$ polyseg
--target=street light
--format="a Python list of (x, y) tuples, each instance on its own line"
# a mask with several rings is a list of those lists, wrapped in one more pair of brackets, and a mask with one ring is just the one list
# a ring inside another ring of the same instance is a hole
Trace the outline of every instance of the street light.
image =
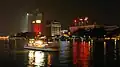
[(87, 21), (88, 19), (88, 17), (84, 17), (86, 18), (83, 20)]
[(27, 13), (27, 16), (29, 16), (29, 13)]

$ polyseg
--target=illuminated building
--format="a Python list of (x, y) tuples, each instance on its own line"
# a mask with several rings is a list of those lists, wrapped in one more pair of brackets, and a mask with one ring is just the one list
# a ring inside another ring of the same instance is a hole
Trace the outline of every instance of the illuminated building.
[(89, 24), (88, 21), (88, 17), (83, 17), (85, 18), (78, 18), (73, 21), (73, 26), (70, 26), (69, 28), (71, 33), (72, 32), (73, 32), (81, 28), (87, 29), (91, 29), (96, 27), (100, 27), (100, 25), (93, 24)]
[(83, 17), (85, 18), (78, 18), (73, 21), (73, 26), (70, 26), (70, 28), (69, 26), (70, 32), (74, 32), (78, 30), (79, 29), (83, 29), (87, 30), (95, 28), (104, 28), (104, 30), (107, 30), (105, 31), (110, 32), (120, 27), (116, 26), (116, 25), (109, 26), (111, 25), (99, 25), (95, 23), (93, 23), (93, 24), (88, 22), (88, 17)]
[(89, 24), (88, 23), (88, 17), (83, 17), (85, 18), (76, 18), (74, 21), (74, 25), (77, 26), (81, 26)]
[(60, 22), (56, 21), (47, 21), (46, 28), (46, 30), (47, 36), (51, 36), (60, 35), (61, 27), (61, 26)]
[(44, 32), (42, 31), (43, 23), (43, 14), (38, 11), (40, 10), (36, 10), (36, 11), (29, 13), (27, 13), (28, 21), (28, 32), (33, 32), (40, 33)]

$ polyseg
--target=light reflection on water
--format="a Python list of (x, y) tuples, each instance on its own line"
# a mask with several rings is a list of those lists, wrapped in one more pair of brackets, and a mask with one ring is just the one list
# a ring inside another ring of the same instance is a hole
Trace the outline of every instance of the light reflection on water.
[(44, 57), (45, 59), (44, 52), (40, 51), (28, 51), (28, 59), (29, 57), (28, 61), (29, 65), (33, 66), (32, 65), (40, 66), (44, 66), (45, 64), (44, 59), (45, 61)]
[(90, 58), (89, 59), (90, 55), (90, 49), (91, 47), (89, 43), (84, 41), (82, 42), (74, 42), (73, 45), (73, 64), (76, 65), (78, 66), (76, 67), (88, 67), (89, 66), (89, 62)]
[[(38, 51), (30, 50), (26, 50), (22, 49), (22, 50), (23, 51), (19, 50), (16, 49), (13, 54), (12, 54), (10, 58), (14, 57), (15, 59), (16, 57), (15, 61), (15, 62), (12, 62), (14, 63), (11, 62), (14, 65), (16, 63), (20, 64), (18, 65), (23, 65), (19, 63), (25, 63), (23, 64), (27, 67), (40, 67), (40, 66), (44, 67), (48, 66), (47, 67), (53, 66), (53, 67), (57, 65), (58, 65), (57, 67), (59, 66), (60, 56), (60, 55), (63, 56), (61, 55), (66, 55), (70, 56), (70, 53), (62, 51), (62, 54), (61, 54), (57, 52), (46, 52)], [(94, 47), (93, 42), (95, 41), (90, 41), (86, 43), (85, 42), (81, 43), (79, 43), (79, 45), (81, 44), (81, 46), (77, 47), (73, 47), (73, 59), (73, 64), (76, 64), (76, 62), (78, 66), (74, 66), (76, 67), (80, 67), (79, 66), (83, 67), (87, 67), (91, 66), (92, 67), (91, 62), (92, 59), (93, 61), (95, 57), (93, 57), (93, 50), (94, 52), (93, 45)], [(114, 62), (113, 60), (118, 60), (117, 56), (120, 56), (116, 54), (120, 54), (117, 51), (118, 48), (120, 48), (119, 43), (120, 45), (120, 42), (119, 42), (115, 40), (113, 41), (103, 41), (104, 45), (102, 44), (100, 44), (104, 46), (104, 60), (105, 64), (106, 62), (110, 64), (108, 65), (112, 64), (112, 60)], [(69, 61), (71, 59), (72, 59), (72, 58), (69, 59), (70, 58), (66, 59), (62, 58), (61, 60), (65, 61)], [(6, 57), (1, 57), (6, 59), (7, 56), (10, 56), (3, 53), (2, 55)], [(3, 47), (1, 47), (4, 52), (6, 51), (2, 48), (4, 47), (5, 48), (4, 45), (0, 45)], [(21, 44), (18, 42), (17, 41), (17, 46), (20, 46), (22, 43)], [(5, 61), (10, 61), (10, 60), (12, 61), (13, 59), (8, 59)], [(24, 55), (25, 58), (23, 58), (27, 60), (25, 61), (22, 59)], [(10, 48), (6, 48), (9, 49), (10, 51)], [(20, 61), (18, 62), (17, 63), (16, 61)], [(111, 47), (113, 46), (114, 48)], [(111, 55), (113, 54), (114, 56)], [(88, 46), (85, 46), (86, 45)]]
[[(40, 51), (34, 51), (30, 50), (29, 52), (28, 50), (28, 63), (29, 65), (27, 66), (35, 66), (42, 67), (40, 66), (44, 67), (46, 65), (50, 66), (52, 61), (52, 54), (51, 53), (47, 53)], [(46, 55), (46, 56), (45, 57), (45, 55)], [(45, 63), (46, 63), (46, 64), (45, 65)]]
[(54, 52), (49, 52), (37, 51), (31, 50), (27, 50), (27, 55), (25, 56), (29, 56), (25, 58), (27, 62), (27, 67), (47, 67), (56, 66), (57, 65), (59, 60), (58, 59), (58, 53)]
[(97, 41), (99, 42), (93, 41), (84, 41), (82, 42), (78, 41), (74, 41), (73, 44), (73, 64), (77, 67), (92, 67), (94, 65), (96, 66), (97, 63), (99, 67), (100, 63), (101, 65), (102, 66), (106, 66), (106, 65), (108, 66), (113, 65), (113, 66), (117, 64), (116, 62), (120, 59), (117, 58), (120, 57), (118, 52), (119, 52), (120, 47), (119, 44), (120, 46), (120, 41), (114, 40), (109, 40), (105, 41), (99, 41), (101, 42)]

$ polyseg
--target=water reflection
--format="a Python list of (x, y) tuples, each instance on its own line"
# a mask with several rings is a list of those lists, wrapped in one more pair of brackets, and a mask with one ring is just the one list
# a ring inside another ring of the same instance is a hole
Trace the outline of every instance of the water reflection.
[(83, 67), (88, 67), (89, 66), (90, 54), (91, 45), (90, 42), (84, 42), (86, 41), (78, 42), (80, 41), (76, 41), (74, 42), (73, 43), (73, 64), (77, 66), (75, 67), (80, 67), (78, 66)]
[[(1, 41), (1, 52), (0, 50), (1, 54), (1, 60), (2, 58), (4, 62), (9, 61), (11, 62), (6, 63), (7, 64), (11, 63), (11, 65), (15, 65), (16, 63), (16, 66), (13, 67), (18, 67), (17, 65), (21, 66), (21, 67), (25, 67), (22, 65), (24, 65), (28, 64), (27, 65), (26, 67), (57, 67), (59, 66), (62, 67), (62, 64), (72, 64), (71, 62), (71, 58), (72, 59), (73, 59), (73, 64), (77, 65), (77, 66), (74, 67), (93, 67), (92, 65), (96, 66), (95, 65), (95, 64), (99, 66), (103, 67), (103, 65), (107, 65), (108, 67), (116, 64), (117, 60), (119, 62), (120, 58), (119, 60), (120, 54), (119, 55), (120, 51), (120, 40), (106, 40), (98, 42), (96, 41), (91, 40), (89, 41), (76, 41), (74, 42), (72, 47), (68, 47), (72, 44), (69, 44), (69, 42), (61, 41), (61, 44), (65, 44), (60, 46), (60, 52), (56, 53), (58, 52), (46, 52), (30, 50), (17, 49), (18, 48), (22, 47), (20, 43), (22, 42), (18, 40), (18, 42), (16, 39), (16, 43), (15, 43), (17, 47), (16, 48), (16, 50), (11, 50), (11, 48), (10, 48), (6, 48), (5, 45), (2, 45), (6, 41)], [(10, 41), (10, 45), (8, 46), (8, 43), (7, 46), (9, 47), (10, 47), (11, 44), (13, 48), (14, 44), (14, 42)], [(70, 56), (73, 55), (73, 57), (72, 58)], [(69, 50), (72, 49), (73, 49), (73, 51)], [(25, 63), (24, 60), (24, 56), (25, 58)], [(2, 49), (5, 48), (7, 49)], [(13, 61), (12, 63), (11, 60), (12, 61)], [(9, 53), (10, 52), (12, 53)], [(14, 58), (16, 59), (13, 59)], [(61, 66), (60, 65), (61, 63)]]
[(72, 65), (72, 57), (71, 59), (72, 55), (71, 49), (70, 45), (71, 47), (70, 41), (60, 41), (59, 55), (59, 61), (60, 67), (68, 67)]
[(34, 65), (34, 51), (29, 51), (28, 57), (29, 57), (28, 63), (31, 65)]
[(47, 57), (48, 63), (47, 61), (48, 66), (51, 66), (52, 62), (52, 54), (48, 54), (48, 59)]
[(45, 56), (44, 52), (40, 51), (29, 51), (28, 56), (29, 60), (28, 58), (28, 62), (30, 66), (35, 66), (33, 65), (38, 66), (45, 66)]
[(27, 59), (28, 63), (27, 61), (28, 65), (26, 66), (31, 67), (37, 67), (35, 66), (40, 67), (48, 67), (55, 66), (59, 66), (58, 63), (59, 62), (58, 57), (58, 53), (56, 52), (47, 52), (37, 51), (29, 50), (28, 53), (27, 57), (28, 55), (28, 61)]
[(44, 66), (45, 65), (44, 60), (45, 60), (44, 57), (44, 53), (40, 51), (36, 51), (35, 54), (35, 65), (40, 66)]

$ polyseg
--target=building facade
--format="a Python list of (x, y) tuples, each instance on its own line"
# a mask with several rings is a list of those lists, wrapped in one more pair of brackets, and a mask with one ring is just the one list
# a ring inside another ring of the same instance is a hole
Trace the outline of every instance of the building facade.
[(50, 36), (60, 35), (61, 31), (61, 26), (60, 22), (56, 21), (47, 21), (46, 26), (46, 32), (47, 34), (45, 35)]
[(41, 13), (37, 10), (36, 11), (29, 13), (27, 13), (28, 21), (28, 32), (32, 32), (41, 33), (43, 32), (42, 28), (43, 30), (43, 14)]
[(88, 23), (88, 19), (87, 21), (88, 17), (84, 17), (86, 18), (79, 18), (74, 20), (73, 25), (69, 27), (70, 32), (73, 33), (81, 29), (83, 29), (87, 31), (92, 30), (96, 28), (97, 28), (101, 29), (99, 28), (104, 29), (105, 32), (107, 32), (107, 34), (110, 33), (119, 28), (117, 25), (103, 25), (105, 24), (102, 25), (94, 23), (90, 24), (92, 23)]

